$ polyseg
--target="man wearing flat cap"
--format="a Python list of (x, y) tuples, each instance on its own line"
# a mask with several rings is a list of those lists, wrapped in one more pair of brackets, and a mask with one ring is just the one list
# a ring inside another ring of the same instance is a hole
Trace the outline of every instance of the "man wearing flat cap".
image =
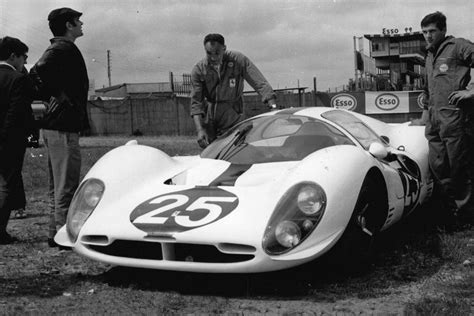
[(79, 133), (89, 128), (88, 118), (86, 109), (89, 84), (87, 70), (82, 54), (75, 44), (75, 40), (83, 35), (82, 27), (83, 23), (80, 19), (82, 13), (69, 8), (59, 8), (50, 12), (48, 16), (49, 26), (54, 37), (50, 40), (51, 44), (31, 70), (30, 75), (37, 88), (38, 97), (47, 103), (47, 109), (42, 124), (43, 137), (48, 153), (49, 182), (51, 211), (48, 237), (48, 244), (52, 247), (57, 246), (53, 239), (58, 229), (66, 223), (67, 212), (74, 193), (79, 183), (81, 162), (81, 157), (79, 143)]

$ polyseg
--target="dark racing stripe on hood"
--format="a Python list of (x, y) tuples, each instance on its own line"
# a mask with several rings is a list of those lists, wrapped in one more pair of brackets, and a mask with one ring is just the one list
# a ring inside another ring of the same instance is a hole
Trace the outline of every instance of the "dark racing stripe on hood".
[(209, 186), (234, 186), (236, 180), (252, 166), (252, 164), (231, 164), (224, 172), (210, 183)]

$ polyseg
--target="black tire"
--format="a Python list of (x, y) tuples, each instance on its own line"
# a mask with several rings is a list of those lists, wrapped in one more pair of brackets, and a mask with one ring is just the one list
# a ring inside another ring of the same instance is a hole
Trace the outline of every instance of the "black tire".
[(359, 196), (350, 220), (343, 234), (338, 242), (328, 253), (327, 259), (331, 265), (336, 265), (346, 269), (351, 269), (364, 270), (370, 266), (373, 258), (374, 238), (382, 227), (385, 221), (387, 213), (387, 197), (382, 185), (372, 177), (368, 176), (364, 181), (360, 191)]

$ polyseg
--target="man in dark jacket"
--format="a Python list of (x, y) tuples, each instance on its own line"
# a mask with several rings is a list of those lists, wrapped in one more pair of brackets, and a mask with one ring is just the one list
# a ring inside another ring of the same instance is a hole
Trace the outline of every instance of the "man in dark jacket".
[(67, 212), (74, 193), (79, 183), (81, 162), (79, 142), (79, 133), (88, 128), (87, 101), (89, 82), (86, 66), (82, 54), (74, 43), (76, 39), (83, 35), (82, 27), (83, 23), (79, 20), (81, 13), (69, 8), (60, 8), (52, 11), (48, 14), (49, 26), (54, 36), (49, 46), (30, 72), (31, 76), (37, 87), (39, 97), (48, 103), (42, 126), (43, 138), (48, 151), (49, 183), (50, 191), (51, 211), (48, 244), (52, 247), (56, 246), (53, 238), (59, 228), (66, 223)]
[(269, 108), (276, 109), (275, 94), (269, 83), (255, 65), (244, 54), (234, 51), (227, 51), (223, 35), (218, 34), (208, 34), (204, 39), (204, 46), (207, 56), (195, 65), (191, 74), (192, 87), (191, 98), (191, 112), (198, 134), (198, 143), (203, 149), (217, 137), (243, 119), (243, 98), (244, 80), (248, 82), (261, 96), (264, 103), (268, 104)]
[(28, 77), (22, 71), (27, 58), (28, 47), (18, 39), (6, 36), (0, 40), (0, 244), (8, 244), (13, 242), (17, 239), (9, 235), (6, 230), (10, 214), (12, 209), (23, 208), (25, 204), (25, 195), (21, 173), (28, 135), (31, 131), (33, 120), (31, 105), (33, 98), (33, 90)]

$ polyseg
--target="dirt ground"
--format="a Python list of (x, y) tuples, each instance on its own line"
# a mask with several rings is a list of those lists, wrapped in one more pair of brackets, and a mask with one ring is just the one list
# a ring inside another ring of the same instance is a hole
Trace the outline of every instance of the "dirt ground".
[[(27, 219), (11, 219), (8, 230), (21, 241), (8, 245), (0, 245), (0, 314), (14, 315), (35, 314), (131, 314), (135, 315), (192, 314), (273, 315), (277, 314), (300, 315), (474, 315), (474, 230), (472, 226), (464, 226), (448, 231), (432, 225), (432, 209), (428, 207), (411, 216), (409, 220), (380, 235), (376, 242), (373, 260), (361, 267), (346, 269), (316, 262), (292, 270), (261, 274), (196, 274), (115, 267), (86, 259), (71, 251), (60, 251), (47, 245), (47, 225), (48, 219), (45, 189), (45, 153), (41, 148), (27, 152), (24, 178), (28, 199)], [(82, 151), (85, 168), (109, 149), (94, 147), (97, 142), (102, 146), (111, 139), (94, 140)], [(177, 154), (185, 146), (198, 150), (195, 140), (171, 138), (160, 145)], [(126, 140), (116, 140), (111, 146), (117, 146)], [(348, 267), (352, 262), (342, 262)]]
[[(0, 314), (159, 314), (246, 314), (359, 315), (382, 315), (417, 314), (418, 304), (425, 301), (429, 304), (440, 304), (440, 315), (474, 313), (473, 273), (472, 266), (465, 260), (474, 260), (474, 234), (471, 227), (454, 233), (464, 246), (458, 259), (451, 260), (441, 253), (437, 253), (451, 238), (436, 234), (426, 235), (418, 233), (412, 226), (403, 226), (381, 238), (378, 247), (380, 251), (371, 265), (362, 271), (340, 271), (315, 263), (295, 270), (262, 274), (236, 275), (181, 273), (113, 267), (83, 258), (73, 252), (49, 248), (46, 242), (47, 221), (46, 202), (41, 199), (32, 199), (27, 219), (14, 219), (10, 221), (11, 232), (22, 239), (16, 244), (0, 246)], [(455, 310), (448, 311), (450, 304), (455, 304)]]

